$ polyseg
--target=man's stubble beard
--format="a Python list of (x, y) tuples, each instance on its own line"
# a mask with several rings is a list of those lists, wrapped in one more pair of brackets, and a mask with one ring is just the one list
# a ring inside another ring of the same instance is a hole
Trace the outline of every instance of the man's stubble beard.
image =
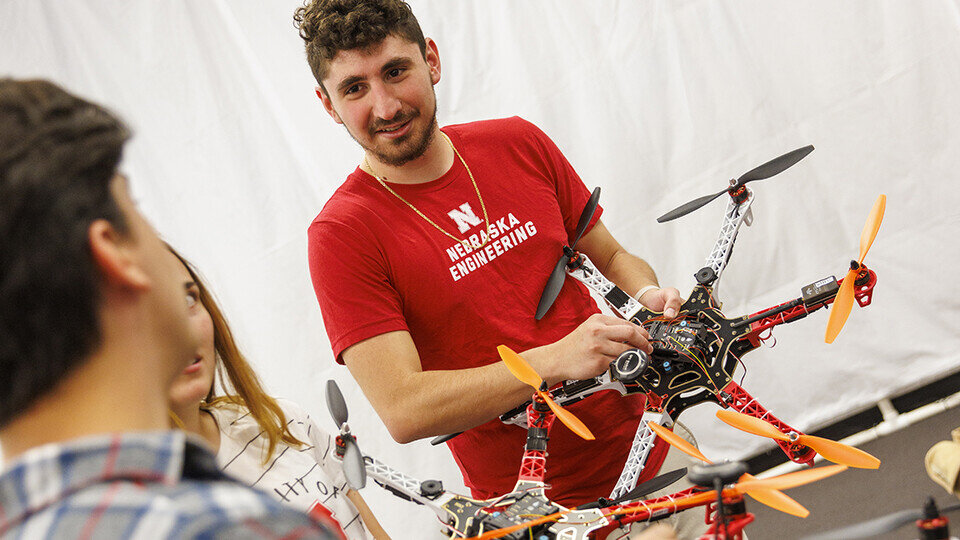
[[(373, 156), (376, 160), (384, 164), (395, 167), (401, 166), (422, 156), (432, 143), (437, 126), (437, 104), (435, 90), (431, 87), (433, 98), (431, 118), (425, 130), (407, 151), (397, 155), (380, 151), (376, 148), (362, 144), (348, 128), (347, 133), (367, 152)], [(412, 137), (417, 135), (411, 132), (401, 141), (397, 141), (402, 146)], [(411, 117), (411, 122), (421, 115), (418, 113)], [(375, 134), (371, 138), (375, 140)], [(387, 142), (388, 146), (393, 144)]]

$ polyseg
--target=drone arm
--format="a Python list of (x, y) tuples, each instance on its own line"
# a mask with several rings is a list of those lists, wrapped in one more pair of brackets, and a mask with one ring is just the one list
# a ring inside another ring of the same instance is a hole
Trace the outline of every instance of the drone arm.
[(650, 421), (666, 427), (672, 426), (673, 422), (669, 415), (663, 411), (656, 411), (647, 409), (644, 413), (638, 426), (634, 440), (620, 476), (609, 498), (616, 499), (633, 489), (636, 485), (644, 469), (646, 461), (655, 445), (656, 435), (648, 425)]
[[(749, 325), (750, 333), (747, 337), (752, 341), (756, 341), (759, 334), (778, 325), (795, 321), (803, 318), (807, 315), (834, 302), (839, 285), (844, 281), (842, 279), (837, 282), (836, 290), (826, 295), (812, 299), (801, 297), (753, 314), (742, 321), (734, 323), (733, 327)], [(876, 285), (877, 279), (875, 272), (864, 267), (864, 278), (861, 284), (859, 280), (854, 293), (856, 299), (861, 308), (871, 304), (873, 289)], [(828, 280), (833, 281), (832, 277), (803, 288), (806, 289), (816, 286)]]
[(543, 483), (546, 471), (547, 442), (550, 429), (555, 419), (554, 415), (548, 407), (545, 411), (538, 410), (538, 403), (534, 400), (527, 409), (528, 434), (518, 478), (518, 482), (534, 482)]
[(428, 497), (424, 495), (421, 488), (422, 482), (416, 478), (396, 470), (374, 458), (365, 455), (367, 475), (394, 493), (415, 502), (429, 507), (439, 514), (439, 510), (444, 502), (456, 496), (442, 490), (439, 496)]
[(627, 320), (635, 318), (642, 312), (653, 314), (635, 299), (603, 275), (594, 265), (588, 256), (581, 253), (576, 261), (578, 266), (573, 269), (568, 269), (570, 275), (604, 298), (609, 305), (622, 317)]
[(464, 536), (472, 521), (486, 505), (486, 501), (479, 501), (444, 490), (439, 482), (422, 482), (415, 478), (392, 468), (373, 458), (365, 456), (367, 474), (379, 484), (396, 495), (428, 507), (437, 515), (440, 520)]
[(612, 235), (602, 222), (598, 221), (592, 230), (578, 242), (576, 249), (593, 261), (598, 271), (610, 279), (625, 291), (635, 292), (649, 285), (658, 285), (656, 275), (652, 267), (643, 259), (627, 251)]
[(745, 222), (749, 222), (750, 210), (754, 197), (752, 190), (744, 187), (745, 192), (738, 197), (730, 196), (717, 240), (710, 254), (706, 260), (705, 266), (711, 268), (714, 274), (714, 283), (719, 279), (728, 261), (741, 226)]
[[(774, 426), (781, 432), (788, 435), (792, 433), (801, 434), (803, 433), (791, 427), (774, 416), (741, 387), (731, 380), (723, 389), (719, 396), (723, 405), (728, 406), (739, 412), (764, 420)], [(788, 457), (794, 462), (802, 464), (811, 464), (817, 453), (805, 446), (777, 440), (777, 443)]]
[(606, 517), (612, 521), (622, 525), (640, 521), (647, 521), (663, 518), (683, 510), (707, 504), (715, 499), (715, 493), (707, 492), (701, 492), (698, 488), (692, 487), (683, 491), (650, 500), (633, 502), (609, 507), (603, 510)]
[[(622, 382), (613, 378), (609, 369), (599, 376), (587, 379), (573, 380), (564, 381), (562, 385), (554, 389), (550, 393), (555, 402), (564, 407), (577, 402), (597, 392), (605, 390), (615, 390), (622, 395), (641, 392), (640, 386), (634, 385), (629, 388)], [(530, 401), (509, 411), (500, 416), (501, 421), (507, 424), (512, 424), (522, 427), (527, 427), (526, 411)]]

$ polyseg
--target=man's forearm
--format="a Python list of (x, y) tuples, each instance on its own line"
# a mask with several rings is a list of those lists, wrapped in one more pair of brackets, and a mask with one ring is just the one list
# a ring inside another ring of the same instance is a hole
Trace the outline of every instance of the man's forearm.
[[(493, 419), (530, 398), (534, 389), (516, 379), (502, 362), (495, 362), (484, 366), (457, 370), (377, 369), (383, 366), (391, 365), (386, 357), (393, 348), (388, 346), (378, 350), (355, 350), (352, 355), (345, 356), (347, 366), (395, 440), (404, 443), (428, 437), (470, 429)], [(550, 377), (550, 345), (523, 352), (523, 356), (538, 372)], [(362, 361), (352, 361), (360, 355), (364, 355)], [(489, 352), (496, 357), (496, 350)]]
[(655, 272), (646, 261), (621, 249), (612, 256), (604, 268), (598, 268), (601, 273), (630, 295), (634, 295), (643, 288), (652, 285), (659, 285)]

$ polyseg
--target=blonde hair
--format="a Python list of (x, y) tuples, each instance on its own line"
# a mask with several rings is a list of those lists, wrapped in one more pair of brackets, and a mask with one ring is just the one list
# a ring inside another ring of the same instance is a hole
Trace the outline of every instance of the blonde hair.
[[(285, 415), (276, 401), (265, 392), (256, 374), (239, 349), (236, 343), (226, 319), (210, 291), (192, 265), (168, 244), (168, 248), (184, 266), (197, 286), (201, 303), (212, 319), (214, 331), (214, 344), (217, 360), (216, 379), (200, 408), (209, 409), (221, 404), (233, 404), (244, 407), (248, 410), (268, 439), (268, 449), (263, 461), (268, 462), (274, 453), (277, 445), (280, 441), (296, 447), (306, 444), (298, 439), (289, 431)], [(218, 380), (226, 394), (217, 396), (216, 390)]]

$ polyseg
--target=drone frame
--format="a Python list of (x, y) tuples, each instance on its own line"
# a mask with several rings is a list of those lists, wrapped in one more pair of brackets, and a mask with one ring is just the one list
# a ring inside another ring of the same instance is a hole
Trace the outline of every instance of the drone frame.
[[(687, 320), (704, 325), (713, 338), (702, 362), (692, 354), (688, 357), (661, 358), (655, 348), (653, 361), (639, 369), (635, 359), (628, 356), (646, 356), (638, 350), (628, 351), (615, 361), (607, 372), (591, 379), (567, 381), (550, 393), (558, 404), (564, 405), (580, 400), (598, 391), (612, 389), (624, 394), (644, 393), (647, 397), (647, 407), (622, 472), (610, 498), (618, 497), (633, 488), (640, 477), (655, 442), (655, 435), (645, 422), (651, 419), (668, 428), (686, 408), (708, 401), (765, 420), (787, 435), (802, 433), (774, 416), (734, 380), (734, 371), (742, 356), (758, 347), (766, 338), (761, 336), (778, 325), (795, 321), (832, 303), (843, 280), (830, 276), (804, 288), (803, 296), (746, 316), (726, 319), (713, 295), (713, 291), (729, 259), (741, 225), (752, 222), (753, 191), (744, 185), (731, 192), (718, 237), (704, 267), (694, 275), (698, 282), (682, 306), (677, 318), (683, 325)], [(651, 330), (664, 319), (661, 314), (648, 309), (600, 273), (586, 255), (575, 251), (566, 267), (568, 274), (599, 295), (623, 318)], [(861, 308), (870, 305), (877, 278), (875, 272), (860, 264), (855, 283), (854, 296)], [(776, 441), (790, 460), (802, 464), (812, 464), (816, 454), (811, 448), (791, 442)], [(519, 424), (523, 422), (521, 406), (501, 415), (502, 422)]]

